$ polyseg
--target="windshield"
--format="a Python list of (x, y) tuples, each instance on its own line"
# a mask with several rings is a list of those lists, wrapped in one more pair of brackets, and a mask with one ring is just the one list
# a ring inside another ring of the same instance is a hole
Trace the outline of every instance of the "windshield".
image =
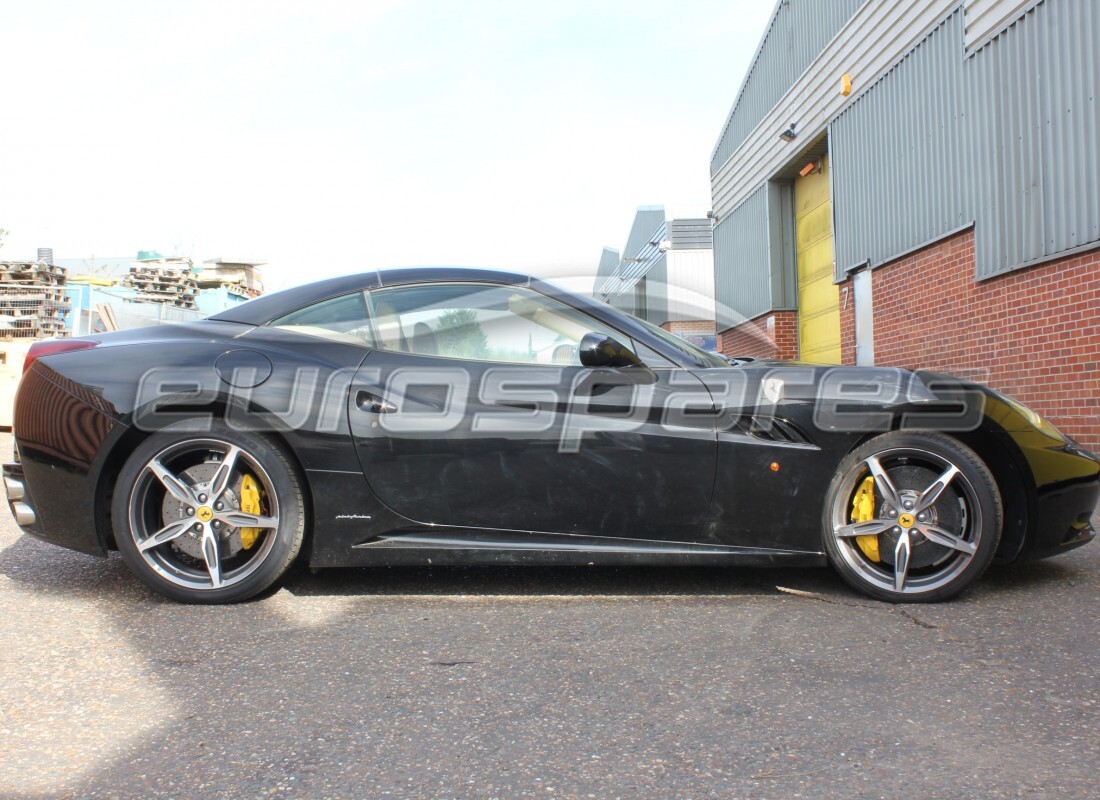
[(661, 328), (650, 323), (635, 317), (635, 321), (641, 324), (651, 333), (673, 348), (686, 355), (701, 366), (710, 367), (730, 367), (730, 362), (720, 356), (697, 347), (684, 339), (668, 332)]

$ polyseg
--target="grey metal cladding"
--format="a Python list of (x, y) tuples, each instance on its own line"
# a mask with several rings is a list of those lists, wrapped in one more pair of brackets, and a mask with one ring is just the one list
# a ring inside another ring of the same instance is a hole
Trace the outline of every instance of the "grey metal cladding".
[(632, 288), (624, 292), (611, 295), (606, 302), (613, 307), (626, 313), (631, 314), (635, 314), (635, 292)]
[(604, 248), (594, 286), (594, 296), (607, 302), (613, 306), (629, 313), (646, 316), (649, 304), (644, 279), (655, 264), (665, 257), (659, 245), (667, 233), (664, 208), (660, 206), (646, 206), (638, 209), (622, 258), (614, 248)]
[(991, 277), (1100, 240), (1100, 73), (1096, 55), (1100, 50), (1100, 4), (1092, 0), (1048, 0), (1031, 9), (971, 55), (965, 55), (962, 11), (956, 11), (864, 94), (851, 103), (829, 126), (833, 179), (835, 243), (838, 280), (850, 268), (866, 262), (877, 265), (974, 222), (977, 278)]
[(624, 285), (632, 285), (645, 276), (657, 260), (662, 257), (662, 252), (659, 246), (660, 241), (666, 237), (665, 223), (662, 224), (645, 236), (643, 242), (633, 256), (624, 256), (616, 275), (623, 281)]
[(739, 91), (711, 159), (711, 175), (715, 174), (721, 166), (740, 145), (861, 6), (867, 0), (779, 0), (760, 44)]
[(608, 247), (603, 248), (594, 283), (593, 294), (598, 293), (605, 289), (604, 285), (607, 280), (614, 272), (620, 261), (620, 255), (618, 250)]
[(711, 249), (713, 242), (713, 228), (712, 221), (708, 218), (701, 219), (681, 219), (669, 221), (668, 238), (670, 245), (670, 249), (676, 250), (699, 249)]
[(659, 326), (668, 321), (669, 312), (667, 256), (662, 253), (659, 259), (653, 263), (645, 277), (646, 296), (645, 320)]
[(637, 212), (623, 252), (624, 258), (639, 257), (641, 252), (654, 238), (665, 223), (665, 209), (661, 206), (639, 207)]
[(875, 265), (909, 248), (932, 240), (973, 220), (971, 194), (965, 173), (964, 98), (966, 93), (962, 74), (962, 14), (956, 11), (867, 92), (855, 100), (828, 127), (831, 164), (835, 237), (834, 244), (838, 280), (847, 269), (869, 261)]
[(970, 112), (976, 134), (970, 166), (971, 181), (981, 177), (986, 201), (976, 212), (975, 243), (979, 278), (991, 276), (1100, 240), (1100, 18), (1100, 4), (1093, 0), (1048, 0), (1034, 8), (964, 62), (970, 90)]
[(761, 187), (722, 220), (713, 230), (715, 264), (722, 267), (715, 270), (715, 290), (717, 330), (722, 331), (771, 310), (771, 279), (769, 263), (768, 194), (766, 185)]

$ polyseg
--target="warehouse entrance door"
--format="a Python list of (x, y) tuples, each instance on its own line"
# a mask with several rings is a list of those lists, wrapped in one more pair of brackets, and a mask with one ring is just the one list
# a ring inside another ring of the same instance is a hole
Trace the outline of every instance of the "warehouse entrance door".
[(832, 212), (828, 155), (819, 158), (809, 172), (796, 178), (794, 182), (794, 202), (799, 328), (799, 358), (804, 361), (839, 364), (841, 360), (841, 347), (839, 291), (833, 281), (834, 267), (832, 228)]

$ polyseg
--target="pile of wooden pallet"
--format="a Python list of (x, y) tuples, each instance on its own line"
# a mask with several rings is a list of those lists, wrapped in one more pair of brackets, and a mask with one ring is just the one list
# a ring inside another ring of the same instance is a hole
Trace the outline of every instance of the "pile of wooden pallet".
[(65, 293), (66, 269), (42, 261), (32, 262), (0, 262), (0, 338), (11, 339), (33, 339), (67, 335), (65, 329), (65, 317), (70, 309), (70, 303)]
[(244, 298), (252, 298), (263, 294), (262, 274), (260, 268), (265, 262), (252, 260), (218, 258), (205, 260), (203, 269), (197, 276), (200, 288), (205, 289), (225, 288), (227, 293)]
[(67, 271), (62, 267), (39, 261), (33, 262), (0, 262), (0, 283), (36, 286), (65, 286)]
[(122, 285), (136, 289), (135, 302), (156, 303), (191, 309), (195, 308), (195, 299), (198, 292), (198, 284), (191, 270), (191, 263), (189, 259), (161, 259), (157, 261), (140, 261), (132, 266), (128, 274), (122, 281)]

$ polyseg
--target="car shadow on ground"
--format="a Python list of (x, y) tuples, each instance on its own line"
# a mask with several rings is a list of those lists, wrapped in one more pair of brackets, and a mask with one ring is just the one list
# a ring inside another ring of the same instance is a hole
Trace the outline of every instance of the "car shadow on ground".
[[(830, 568), (649, 567), (414, 567), (326, 569), (314, 573), (300, 565), (285, 577), (281, 587), (295, 596), (451, 596), (462, 595), (486, 597), (543, 596), (583, 597), (740, 596), (788, 594), (808, 594), (860, 603), (875, 603), (851, 589)], [(993, 565), (970, 593), (1005, 595), (1064, 584), (1068, 586), (1088, 575), (1084, 568), (1068, 561), (1058, 562), (1047, 561), (1013, 565)]]
[(658, 596), (754, 594), (775, 593), (776, 584), (789, 585), (804, 591), (833, 591), (841, 586), (828, 569), (756, 569), (721, 567), (618, 567), (477, 566), (473, 567), (387, 567), (323, 570), (313, 573), (306, 569), (296, 569), (284, 582), (284, 588), (296, 595), (416, 595), (435, 596), (458, 595), (504, 596)]
[[(1012, 567), (996, 566), (962, 602), (928, 610), (877, 603), (852, 592), (830, 569), (679, 567), (476, 567), (310, 569), (297, 564), (276, 589), (238, 607), (181, 607), (143, 587), (118, 556), (91, 558), (21, 535), (0, 552), (0, 574), (26, 627), (67, 619), (38, 638), (14, 639), (13, 653), (34, 669), (15, 671), (22, 707), (50, 721), (44, 728), (29, 711), (8, 727), (21, 733), (7, 776), (22, 762), (37, 768), (6, 784), (0, 767), (0, 796), (13, 798), (261, 796), (298, 781), (314, 796), (343, 796), (324, 783), (329, 779), (398, 784), (417, 775), (416, 796), (436, 796), (425, 783), (450, 777), (424, 768), (442, 753), (443, 769), (473, 769), (513, 787), (526, 778), (503, 775), (495, 758), (477, 749), (487, 739), (516, 761), (542, 748), (549, 728), (565, 743), (576, 741), (607, 758), (578, 772), (572, 755), (556, 753), (543, 774), (588, 785), (630, 784), (656, 753), (673, 752), (693, 728), (654, 727), (657, 750), (632, 751), (631, 730), (708, 704), (670, 697), (673, 690), (710, 701), (723, 673), (733, 699), (726, 705), (752, 714), (770, 690), (781, 710), (802, 684), (821, 688), (824, 708), (867, 690), (890, 690), (875, 659), (908, 642), (968, 664), (981, 656), (1007, 672), (1018, 660), (999, 638), (1034, 596), (1070, 598), (1072, 582), (1096, 584), (1100, 559), (1090, 552)], [(812, 731), (775, 708), (781, 727), (728, 752), (709, 748), (703, 767), (720, 766), (739, 786), (760, 789), (756, 777), (771, 779), (762, 755)], [(834, 796), (844, 796), (852, 775), (831, 750), (822, 750), (783, 780), (809, 774)], [(702, 741), (734, 741), (745, 731), (739, 717), (703, 710), (694, 718)], [(826, 721), (827, 738), (851, 737), (848, 706)], [(906, 730), (881, 741), (920, 747), (922, 733)], [(682, 780), (704, 782), (686, 762), (675, 769)], [(847, 680), (833, 673), (837, 658), (854, 668)], [(905, 768), (907, 757), (879, 755), (895, 767)], [(953, 742), (967, 741), (965, 726), (952, 730)], [(899, 707), (913, 707), (916, 695), (904, 695)], [(63, 750), (66, 759), (37, 758)], [(902, 791), (887, 782), (884, 797)], [(974, 632), (991, 636), (992, 650)], [(65, 713), (80, 723), (70, 731)]]
[[(448, 566), (331, 568), (314, 571), (300, 562), (274, 587), (258, 596), (259, 601), (281, 590), (300, 597), (409, 596), (437, 597), (463, 595), (485, 597), (545, 596), (576, 597), (744, 596), (807, 593), (863, 602), (867, 600), (849, 588), (830, 568), (651, 567)], [(104, 559), (72, 552), (23, 536), (0, 553), (0, 576), (47, 593), (159, 599), (131, 574), (117, 552)], [(1069, 557), (1012, 565), (994, 564), (971, 593), (1010, 594), (1087, 580), (1091, 574), (1089, 561)]]

